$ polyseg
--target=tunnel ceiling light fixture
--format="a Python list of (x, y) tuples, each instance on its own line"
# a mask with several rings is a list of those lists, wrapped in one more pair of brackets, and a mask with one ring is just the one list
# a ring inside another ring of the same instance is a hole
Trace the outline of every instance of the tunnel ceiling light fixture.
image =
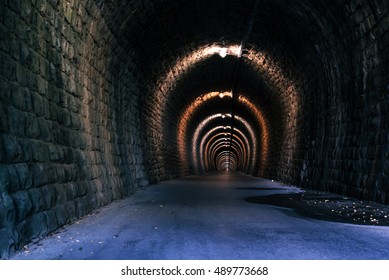
[(219, 52), (219, 56), (223, 58), (225, 58), (227, 55), (227, 48), (221, 48)]
[(220, 57), (224, 58), (228, 55), (238, 57), (238, 58), (241, 57), (242, 53), (242, 45), (232, 45), (228, 47), (222, 47), (218, 45), (214, 45), (209, 47), (203, 52), (202, 56), (206, 57), (210, 55), (218, 54)]
[(231, 91), (227, 91), (225, 92), (220, 92), (219, 95), (220, 98), (228, 97), (232, 98), (233, 96), (232, 92)]

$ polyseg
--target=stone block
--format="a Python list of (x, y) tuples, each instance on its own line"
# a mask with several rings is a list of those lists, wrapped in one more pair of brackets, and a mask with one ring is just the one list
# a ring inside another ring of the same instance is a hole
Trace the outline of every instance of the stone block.
[(49, 209), (53, 207), (56, 203), (57, 201), (55, 187), (54, 185), (46, 185), (41, 188), (42, 190), (43, 197), (45, 204), (45, 209)]
[[(10, 176), (10, 172), (9, 169), (13, 168), (11, 167), (13, 166), (1, 165), (0, 166), (0, 194), (3, 193), (8, 192), (11, 188), (11, 182), (9, 176)], [(11, 174), (11, 175), (15, 175), (13, 174)], [(13, 172), (15, 173), (15, 171)]]
[(31, 97), (30, 90), (28, 89), (22, 89), (22, 94), (25, 96), (26, 112), (32, 112), (32, 108)]
[(49, 152), (50, 161), (52, 162), (56, 162), (59, 161), (59, 154), (58, 150), (56, 146), (52, 144), (48, 144)]
[(79, 217), (80, 217), (84, 216), (87, 212), (87, 207), (86, 205), (87, 203), (88, 202), (82, 199), (79, 198), (75, 200), (75, 205), (78, 216)]
[(21, 45), (20, 54), (20, 62), (22, 66), (29, 68), (31, 65), (30, 52), (29, 48), (27, 44), (22, 43)]
[[(29, 91), (36, 91), (37, 89), (37, 76), (29, 71), (26, 72), (26, 76), (27, 86)], [(24, 92), (26, 92), (25, 90)]]
[(84, 196), (86, 195), (88, 190), (88, 186), (86, 181), (81, 181), (77, 183), (77, 185), (79, 196)]
[(59, 112), (57, 107), (54, 103), (50, 102), (49, 105), (50, 119), (56, 121), (59, 119)]
[(8, 110), (8, 117), (10, 133), (16, 136), (22, 137), (26, 136), (25, 135), (26, 120), (25, 113), (13, 107), (9, 107)]
[(39, 117), (45, 116), (44, 115), (44, 104), (43, 99), (40, 95), (36, 93), (32, 93), (31, 96), (32, 108), (34, 113)]
[(5, 227), (11, 229), (15, 226), (14, 225), (16, 220), (16, 210), (14, 202), (11, 196), (6, 192), (0, 192), (0, 200), (1, 204), (0, 206), (2, 209), (3, 213), (3, 217), (4, 219), (2, 223), (7, 226)]
[[(37, 53), (32, 49), (29, 49), (29, 57), (30, 63), (29, 67), (28, 67), (31, 72), (37, 75), (37, 88), (39, 84), (38, 83), (39, 79), (43, 79), (39, 76), (39, 70), (40, 72), (39, 65), (39, 57)], [(29, 34), (32, 33), (30, 30)]]
[(11, 104), (15, 107), (21, 110), (26, 110), (26, 97), (23, 93), (19, 85), (15, 84), (14, 84), (12, 88), (12, 92), (11, 99), (12, 103)]
[(33, 139), (38, 139), (40, 136), (39, 119), (34, 116), (35, 115), (29, 115), (31, 116), (27, 118), (26, 132), (26, 136)]
[[(1, 28), (0, 29), (0, 50), (1, 50), (7, 53), (9, 50), (9, 44), (7, 38), (7, 32)], [(0, 70), (1, 72), (1, 68)]]
[(49, 161), (49, 154), (47, 144), (44, 143), (39, 141), (31, 141), (31, 145), (33, 156), (33, 160), (36, 162), (40, 162), (44, 163)]
[(74, 202), (72, 201), (68, 201), (66, 204), (66, 210), (68, 217), (70, 223), (72, 221), (78, 216), (76, 206)]
[(58, 176), (57, 178), (56, 167), (51, 163), (47, 163), (49, 164), (44, 164), (44, 171), (42, 171), (46, 174), (48, 183), (53, 183), (57, 182)]
[(2, 61), (2, 73), (5, 79), (9, 82), (16, 81), (16, 65), (14, 61), (8, 56), (0, 53), (0, 61)]
[(59, 227), (65, 225), (67, 223), (68, 219), (68, 215), (66, 211), (66, 209), (64, 205), (58, 205), (52, 209), (56, 212), (55, 213), (58, 224)]
[(20, 6), (20, 14), (22, 19), (28, 24), (32, 23), (31, 22), (32, 16), (32, 3), (35, 1), (21, 1)]
[(48, 121), (42, 118), (41, 118), (37, 121), (39, 121), (39, 126), (41, 139), (44, 141), (50, 141), (51, 139), (51, 134), (49, 128)]
[(2, 134), (5, 155), (5, 158), (8, 163), (16, 162), (21, 160), (22, 152), (21, 148), (19, 144), (18, 139), (17, 137), (10, 135), (8, 135)]
[(52, 210), (48, 210), (43, 212), (45, 218), (47, 229), (47, 233), (52, 232), (58, 228), (58, 222), (54, 211)]
[(22, 139), (18, 141), (22, 150), (22, 157), (26, 163), (32, 161), (32, 156), (31, 141), (28, 139)]
[(38, 237), (47, 233), (47, 228), (45, 216), (42, 212), (41, 212), (33, 214), (30, 221), (29, 220), (30, 234), (30, 238), (32, 238), (33, 239)]
[(64, 185), (55, 185), (56, 203), (59, 205), (64, 205), (66, 202), (67, 201), (66, 190), (64, 187)]
[[(9, 130), (9, 126), (8, 115), (6, 107), (6, 105), (2, 103), (0, 103), (0, 117), (1, 115), (0, 122), (0, 132), (8, 132)], [(0, 101), (2, 101), (1, 97), (0, 96)]]
[(15, 13), (19, 13), (20, 11), (21, 6), (20, 4), (20, 0), (11, 0), (13, 1), (8, 1), (8, 5), (10, 9), (14, 11)]
[(23, 66), (19, 64), (17, 64), (16, 67), (16, 79), (19, 84), (23, 87), (27, 87), (28, 86), (27, 81), (27, 77), (28, 73), (26, 68)]
[(13, 250), (12, 250), (14, 245), (14, 241), (9, 235), (8, 229), (1, 229), (0, 227), (0, 260), (8, 258)]
[(26, 163), (22, 163), (20, 164), (14, 165), (14, 168), (17, 174), (19, 181), (18, 179), (19, 184), (19, 188), (22, 190), (30, 189), (32, 186), (32, 175), (27, 164)]
[(28, 191), (18, 191), (18, 192), (11, 194), (16, 210), (16, 221), (19, 222), (25, 220), (28, 215), (32, 213), (33, 207), (32, 203), (28, 195)]
[(28, 193), (33, 206), (33, 211), (35, 212), (39, 212), (45, 209), (46, 207), (46, 205), (43, 193), (41, 188), (36, 188), (28, 190)]
[(31, 164), (30, 167), (31, 173), (33, 177), (33, 187), (39, 187), (48, 184), (48, 180), (47, 175), (44, 171), (44, 167), (42, 164), (38, 163), (33, 163), (35, 164)]
[(67, 184), (62, 185), (62, 192), (64, 192), (64, 196), (66, 201), (72, 201), (74, 198), (72, 187), (72, 184), (71, 183), (67, 183)]
[(20, 51), (20, 43), (19, 38), (18, 38), (14, 35), (11, 32), (9, 35), (9, 44), (10, 46), (8, 54), (9, 54), (14, 60), (19, 61)]

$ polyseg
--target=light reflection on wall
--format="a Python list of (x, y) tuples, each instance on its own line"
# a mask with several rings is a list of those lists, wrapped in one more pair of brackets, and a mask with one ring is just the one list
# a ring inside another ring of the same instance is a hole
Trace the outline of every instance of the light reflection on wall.
[[(222, 114), (218, 113), (220, 114), (215, 114), (208, 117), (201, 122), (197, 127), (193, 135), (191, 146), (192, 151), (193, 161), (194, 168), (196, 168), (196, 172), (198, 173), (199, 160), (196, 155), (198, 154), (197, 146), (196, 144), (198, 140), (201, 130), (211, 121), (217, 118), (222, 118)], [(187, 153), (183, 153), (185, 154), (183, 155), (185, 160), (189, 161)], [(185, 145), (184, 147), (184, 151), (185, 151), (186, 145), (186, 140), (182, 143)], [(227, 132), (227, 126), (226, 128), (225, 126), (226, 130)]]
[[(211, 155), (212, 146), (217, 143), (221, 141), (227, 144), (227, 147), (229, 147), (231, 143), (230, 142), (230, 136), (222, 132), (213, 135), (209, 140), (207, 136), (209, 132), (201, 139), (200, 150), (199, 155), (195, 155), (202, 158), (201, 163), (202, 170), (207, 172), (212, 169), (210, 167), (212, 158), (208, 155)], [(232, 144), (238, 146), (239, 150), (239, 162), (238, 166), (241, 170), (246, 172), (248, 168), (249, 163), (251, 156), (250, 150), (250, 146), (247, 140), (246, 136), (242, 135), (240, 131), (235, 130), (235, 132), (232, 140)], [(240, 137), (245, 138), (246, 141), (242, 141)]]
[(234, 171), (238, 168), (236, 168), (237, 162), (236, 156), (235, 154), (225, 151), (221, 153), (220, 153), (216, 159), (216, 164), (218, 172), (219, 171)]
[[(253, 49), (245, 50), (245, 55), (242, 56), (242, 50), (240, 45), (231, 45), (227, 46), (220, 44), (212, 44), (201, 47), (183, 57), (179, 57), (171, 66), (165, 75), (162, 75), (156, 83), (155, 89), (152, 97), (148, 105), (153, 107), (149, 112), (160, 112), (162, 113), (151, 116), (157, 130), (163, 127), (163, 112), (166, 108), (169, 92), (172, 92), (179, 80), (196, 64), (216, 54), (222, 57), (229, 55), (237, 57), (242, 57), (242, 62), (253, 67), (258, 74), (258, 76), (262, 76), (266, 82), (280, 94), (285, 96), (288, 101), (283, 104), (287, 107), (281, 109), (289, 113), (284, 123), (286, 127), (280, 128), (284, 131), (288, 131), (283, 140), (284, 143), (290, 142), (297, 143), (297, 138), (294, 129), (296, 125), (299, 106), (298, 92), (294, 83), (284, 75), (283, 68), (273, 61), (270, 56), (264, 52), (260, 52)], [(186, 165), (190, 162), (186, 154), (185, 150), (187, 146), (186, 135), (187, 124), (192, 114), (196, 108), (211, 98), (215, 98), (217, 94), (221, 97), (232, 97), (231, 93), (215, 93), (199, 97), (186, 111), (179, 121), (177, 139), (181, 164)], [(251, 102), (246, 98), (241, 98), (241, 102), (250, 106), (256, 111), (262, 133), (261, 146), (261, 155), (259, 156), (253, 151), (253, 157), (260, 159), (260, 168), (265, 166), (268, 155), (268, 145), (269, 141), (268, 126), (259, 109)], [(162, 139), (164, 139), (163, 131), (160, 131)]]
[(158, 80), (155, 95), (156, 100), (163, 101), (161, 102), (165, 103), (167, 98), (166, 93), (170, 91), (173, 87), (177, 80), (179, 80), (182, 75), (187, 72), (189, 68), (195, 64), (200, 62), (216, 54), (222, 56), (229, 55), (237, 57), (241, 56), (241, 46), (237, 45), (223, 46), (219, 44), (213, 44), (201, 47), (184, 57), (180, 58), (170, 67), (168, 72), (162, 77)]
[[(196, 99), (185, 111), (179, 121), (179, 127), (177, 135), (177, 139), (180, 158), (182, 163), (189, 163), (190, 159), (187, 152), (189, 142), (187, 140), (187, 127), (191, 117), (197, 108), (213, 98), (227, 97), (232, 98), (232, 92), (210, 92), (212, 93), (205, 94)], [(260, 145), (261, 147), (261, 153), (259, 165), (260, 170), (265, 164), (268, 157), (268, 152), (269, 136), (267, 123), (261, 111), (250, 101), (244, 96), (240, 95), (238, 101), (251, 110), (257, 119), (261, 133)], [(231, 117), (231, 114), (220, 114), (222, 113), (211, 116), (199, 124), (193, 136), (191, 145), (194, 171), (198, 173), (209, 168), (209, 166), (205, 166), (204, 157), (205, 155), (202, 149), (204, 143), (200, 143), (200, 152), (199, 154), (198, 141), (199, 133), (208, 122), (216, 118), (222, 118)], [(253, 141), (256, 139), (253, 127), (244, 119), (236, 114), (235, 119), (243, 124), (250, 132), (250, 136)], [(251, 153), (247, 153), (246, 156), (250, 156), (251, 162), (249, 170), (251, 170), (255, 165), (257, 157), (257, 146), (255, 143), (252, 148), (253, 152)]]
[(262, 135), (261, 136), (262, 138), (260, 142), (261, 144), (260, 170), (263, 170), (262, 169), (266, 163), (268, 156), (269, 136), (268, 127), (265, 119), (261, 111), (250, 101), (245, 97), (241, 95), (238, 97), (238, 101), (243, 104), (247, 107), (253, 112), (257, 119), (260, 126)]
[(209, 100), (216, 98), (232, 98), (232, 92), (211, 92), (203, 95), (197, 98), (185, 111), (180, 118), (178, 127), (177, 140), (179, 152), (180, 159), (182, 163), (187, 163), (186, 152), (186, 146), (187, 140), (186, 142), (187, 128), (188, 122), (195, 111), (199, 107)]
[(218, 157), (220, 153), (228, 152), (232, 157), (233, 153), (236, 157), (236, 163), (235, 168), (239, 169), (243, 167), (246, 156), (244, 147), (240, 145), (240, 143), (236, 139), (236, 135), (232, 141), (226, 138), (212, 139), (207, 143), (206, 148), (206, 152), (203, 157), (203, 160), (207, 162), (208, 166), (213, 166), (208, 170), (219, 170), (217, 161), (213, 160)]
[[(199, 150), (198, 154), (194, 155), (194, 157), (201, 158), (206, 158), (207, 151), (204, 151), (204, 146), (208, 146), (209, 142), (208, 138), (214, 133), (218, 133), (220, 131), (222, 132), (218, 134), (221, 135), (227, 138), (229, 134), (223, 129), (223, 126), (218, 126), (208, 131), (201, 139), (201, 141), (199, 145)], [(247, 172), (248, 172), (250, 167), (252, 167), (253, 159), (252, 148), (254, 144), (252, 143), (251, 145), (245, 134), (240, 130), (236, 128), (234, 128), (234, 134), (238, 135), (240, 139), (243, 139), (243, 142), (245, 142), (241, 144), (245, 147), (246, 151), (246, 160), (247, 158), (246, 164), (245, 162), (246, 168), (242, 171)], [(204, 161), (200, 160), (201, 168), (200, 173), (206, 172), (209, 171), (209, 165), (207, 161)], [(254, 141), (254, 139), (250, 140)]]
[(282, 149), (285, 146), (291, 146), (296, 147), (298, 142), (298, 133), (296, 130), (299, 112), (301, 103), (298, 90), (296, 86), (296, 81), (292, 80), (284, 74), (283, 67), (273, 60), (269, 54), (263, 51), (259, 52), (252, 49), (250, 50), (246, 50), (244, 56), (255, 69), (254, 70), (265, 77), (270, 82), (272, 87), (276, 88), (283, 96), (285, 101), (287, 99), (286, 117), (284, 124), (285, 126), (279, 129), (287, 132), (283, 139), (280, 149), (282, 150), (285, 157), (294, 158), (294, 154), (297, 149)]
[[(199, 167), (202, 165), (198, 165), (204, 162), (204, 158), (205, 153), (201, 150), (199, 154), (199, 146), (202, 150), (205, 145), (198, 145), (199, 137), (201, 132), (208, 123), (217, 118), (223, 118), (223, 114), (215, 114), (208, 117), (201, 122), (197, 127), (193, 135), (191, 145), (193, 163), (196, 173), (200, 173)], [(253, 127), (244, 119), (238, 115), (235, 115), (235, 120), (236, 120), (242, 123), (249, 133), (253, 144), (252, 145), (251, 163), (250, 165), (249, 172), (254, 167), (256, 162), (257, 146), (255, 134)], [(225, 132), (230, 137), (231, 126), (224, 126), (223, 128)], [(185, 160), (189, 160), (188, 156), (185, 152), (184, 156)], [(185, 141), (184, 151), (186, 147), (188, 147)], [(228, 113), (227, 116), (232, 117)]]

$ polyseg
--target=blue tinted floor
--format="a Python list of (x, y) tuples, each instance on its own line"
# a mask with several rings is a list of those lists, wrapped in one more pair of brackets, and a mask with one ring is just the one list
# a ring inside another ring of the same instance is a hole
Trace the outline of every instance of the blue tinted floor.
[(258, 178), (236, 174), (221, 174), (201, 177), (193, 176), (161, 183), (139, 190), (131, 197), (111, 204), (54, 233), (45, 239), (26, 246), (24, 250), (15, 255), (13, 259), (241, 259), (389, 259), (389, 227), (358, 225), (325, 221), (303, 217), (292, 209), (262, 204), (255, 204), (244, 201), (247, 197), (300, 192), (298, 188)]

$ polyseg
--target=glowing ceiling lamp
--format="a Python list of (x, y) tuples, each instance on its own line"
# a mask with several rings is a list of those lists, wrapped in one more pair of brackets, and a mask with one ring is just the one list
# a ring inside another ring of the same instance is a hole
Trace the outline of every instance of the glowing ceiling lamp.
[(237, 57), (241, 57), (242, 51), (242, 46), (240, 45), (232, 45), (227, 47), (223, 47), (215, 44), (206, 48), (201, 55), (204, 57), (215, 54), (217, 54), (221, 57), (224, 58), (228, 55), (234, 56)]
[(221, 48), (219, 52), (220, 57), (225, 58), (227, 55), (227, 48)]

